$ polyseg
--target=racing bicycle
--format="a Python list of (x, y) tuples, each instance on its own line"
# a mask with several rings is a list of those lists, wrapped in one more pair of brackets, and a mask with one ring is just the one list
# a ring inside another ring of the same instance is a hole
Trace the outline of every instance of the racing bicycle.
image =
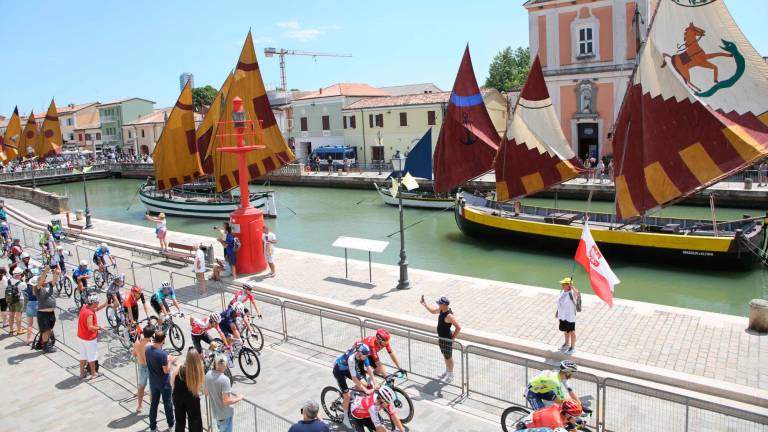
[(165, 314), (162, 322), (154, 315), (149, 317), (149, 321), (157, 328), (160, 328), (170, 340), (170, 342), (173, 348), (180, 352), (184, 349), (185, 343), (185, 337), (179, 325), (173, 322), (173, 317), (183, 318), (185, 314), (179, 312), (169, 314)]
[(103, 265), (104, 271), (100, 270), (98, 264), (94, 270), (94, 282), (97, 288), (100, 290), (105, 286), (103, 285), (109, 286), (116, 277), (113, 273), (110, 272), (109, 268), (116, 269), (116, 264), (109, 265)]
[[(399, 371), (386, 376), (382, 385), (389, 387), (394, 391), (396, 397), (393, 403), (395, 411), (403, 424), (410, 422), (413, 418), (414, 414), (414, 407), (411, 398), (401, 389), (395, 385), (395, 380), (399, 378), (403, 378), (407, 377), (407, 373)], [(321, 393), (321, 403), (325, 412), (329, 419), (337, 423), (341, 423), (344, 417), (343, 402), (343, 396), (340, 390), (334, 386), (326, 386)], [(389, 430), (393, 430), (394, 426), (387, 413), (383, 411), (382, 419), (385, 420), (385, 427)], [(351, 398), (360, 393), (358, 390), (350, 389), (352, 393)]]
[[(511, 406), (504, 410), (501, 417), (501, 425), (504, 432), (512, 432), (526, 429), (525, 424), (531, 421), (532, 414), (535, 410), (530, 406), (530, 402), (525, 398), (527, 406)], [(589, 432), (593, 431), (586, 424), (593, 411), (583, 404), (583, 413), (577, 421), (575, 426), (575, 430)], [(545, 402), (545, 406), (549, 406), (553, 402)], [(527, 389), (526, 387), (524, 396), (527, 395)]]
[(213, 367), (213, 359), (217, 353), (227, 355), (228, 363), (228, 368), (225, 372), (232, 383), (233, 379), (230, 370), (234, 365), (234, 360), (236, 356), (241, 370), (246, 377), (250, 379), (255, 380), (260, 373), (260, 366), (259, 354), (252, 349), (243, 345), (242, 343), (234, 342), (232, 347), (227, 347), (223, 341), (218, 338), (211, 339), (216, 345), (215, 350), (209, 350), (209, 354), (206, 356), (204, 364), (206, 372)]
[(146, 318), (130, 323), (122, 307), (120, 308), (122, 314), (120, 315), (121, 321), (115, 329), (119, 339), (124, 348), (130, 350), (134, 343), (142, 332), (143, 328), (142, 324), (150, 321), (150, 318)]
[(264, 344), (263, 334), (261, 330), (257, 325), (253, 323), (253, 318), (246, 308), (245, 312), (248, 317), (248, 321), (250, 325), (246, 326), (246, 320), (242, 317), (236, 317), (235, 324), (239, 332), (253, 350), (260, 352)]

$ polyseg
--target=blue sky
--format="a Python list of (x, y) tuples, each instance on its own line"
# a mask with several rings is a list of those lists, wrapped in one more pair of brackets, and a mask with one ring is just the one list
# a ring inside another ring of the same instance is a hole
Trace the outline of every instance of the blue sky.
[[(135, 96), (155, 100), (158, 107), (174, 104), (179, 92), (178, 75), (185, 70), (194, 73), (196, 86), (208, 84), (218, 87), (235, 64), (248, 28), (252, 29), (266, 85), (279, 86), (278, 58), (264, 59), (263, 48), (269, 46), (298, 50), (353, 54), (353, 58), (287, 56), (288, 87), (312, 90), (337, 82), (362, 82), (377, 86), (430, 82), (450, 90), (465, 43), (469, 42), (478, 79), (482, 84), (493, 55), (504, 47), (528, 46), (528, 21), (522, 0), (445, 1), (423, 0), (374, 2), (341, 0), (328, 2), (283, 0), (278, 2), (250, 1), (70, 1), (18, 1), (5, 3), (0, 20), (1, 59), (0, 78), (0, 114), (9, 114), (17, 103), (22, 113), (46, 108), (54, 95), (58, 105)], [(747, 37), (763, 55), (768, 55), (767, 9), (763, 0), (726, 0), (727, 5)]]

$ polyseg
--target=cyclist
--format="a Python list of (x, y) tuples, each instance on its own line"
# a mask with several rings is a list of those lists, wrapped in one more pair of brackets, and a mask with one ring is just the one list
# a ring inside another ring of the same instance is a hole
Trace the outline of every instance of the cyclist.
[(82, 295), (88, 290), (88, 281), (92, 276), (92, 271), (88, 268), (87, 261), (81, 260), (78, 267), (73, 270), (73, 278), (76, 284), (78, 291), (83, 299), (86, 297)]
[(218, 315), (220, 316), (219, 328), (225, 336), (224, 340), (227, 345), (232, 346), (234, 342), (239, 346), (242, 344), (241, 337), (236, 325), (236, 321), (237, 317), (242, 317), (245, 313), (245, 306), (241, 303), (235, 303), (230, 305)]
[(38, 241), (42, 256), (44, 261), (49, 261), (51, 255), (53, 254), (54, 246), (50, 236), (49, 235), (48, 231), (42, 231), (39, 236), (39, 240)]
[(116, 314), (118, 308), (123, 304), (123, 299), (120, 291), (123, 287), (125, 282), (125, 274), (121, 274), (112, 281), (106, 291), (106, 302), (108, 306), (112, 307)]
[(7, 215), (4, 208), (4, 204), (2, 203), (0, 203), (0, 221), (7, 221)]
[(356, 390), (369, 396), (373, 391), (362, 381), (368, 373), (369, 384), (375, 389), (375, 378), (369, 361), (370, 349), (364, 344), (356, 344), (343, 354), (336, 358), (333, 369), (333, 373), (343, 397), (344, 418), (343, 422), (346, 427), (351, 428), (349, 417), (350, 390), (347, 384), (348, 379), (353, 381)]
[(107, 265), (105, 257), (109, 258), (113, 266), (116, 266), (116, 262), (114, 258), (111, 254), (109, 247), (106, 243), (101, 243), (94, 252), (93, 259), (93, 263), (98, 266), (100, 272), (105, 272), (105, 266)]
[(177, 312), (181, 313), (180, 307), (175, 295), (175, 292), (171, 286), (170, 282), (166, 281), (161, 284), (160, 289), (156, 290), (150, 298), (150, 304), (154, 310), (159, 316), (161, 324), (164, 320), (164, 315), (170, 315), (170, 309), (167, 303), (167, 299), (171, 299), (176, 308)]
[(553, 401), (559, 405), (569, 399), (575, 401), (579, 400), (576, 394), (570, 386), (568, 381), (578, 369), (576, 363), (570, 360), (565, 360), (560, 363), (560, 371), (551, 370), (544, 371), (532, 378), (528, 386), (526, 398), (534, 410), (538, 410), (545, 407), (544, 401)]
[(393, 403), (395, 399), (394, 391), (388, 387), (382, 387), (368, 395), (356, 396), (352, 404), (351, 415), (353, 425), (356, 432), (362, 432), (366, 429), (371, 432), (388, 432), (383, 424), (379, 415), (379, 410), (386, 410), (399, 432), (406, 432), (394, 408)]
[(3, 247), (5, 247), (7, 243), (9, 243), (11, 238), (10, 237), (10, 228), (6, 221), (2, 221), (4, 222), (0, 222), (0, 236), (2, 237), (3, 241)]
[(388, 354), (400, 372), (406, 372), (401, 366), (398, 357), (394, 352), (390, 344), (391, 334), (385, 329), (378, 329), (375, 335), (366, 337), (356, 342), (356, 344), (365, 344), (370, 350), (369, 361), (376, 374), (383, 376), (387, 375), (385, 367), (381, 361), (378, 354), (383, 348), (386, 348)]
[(47, 227), (53, 238), (56, 242), (60, 242), (61, 238), (62, 229), (60, 220), (54, 220)]
[(128, 318), (131, 325), (133, 325), (138, 318), (138, 301), (141, 301), (145, 312), (145, 316), (149, 316), (149, 313), (143, 293), (142, 289), (137, 286), (133, 286), (123, 303), (124, 310)]
[(530, 430), (540, 428), (547, 428), (554, 429), (559, 428), (566, 431), (575, 430), (578, 424), (584, 422), (580, 418), (582, 411), (581, 403), (572, 400), (568, 400), (560, 404), (556, 403), (544, 408), (535, 411), (516, 425), (517, 430)]
[(62, 245), (58, 244), (60, 245), (56, 245), (54, 253), (50, 261), (50, 267), (58, 272), (64, 274), (66, 271), (66, 267), (65, 256), (71, 256), (71, 252), (64, 249)]
[[(11, 247), (8, 255), (10, 262), (13, 264), (13, 268), (18, 263), (23, 252), (22, 246), (21, 246), (19, 238), (13, 238)], [(10, 268), (9, 271), (13, 271)]]
[[(260, 307), (255, 301), (252, 293), (253, 287), (245, 283), (240, 290), (236, 292), (235, 296), (233, 298), (228, 305), (232, 305), (238, 302), (245, 305), (247, 300), (253, 307), (256, 312), (258, 318), (261, 319), (262, 317), (262, 312)], [(251, 325), (250, 324), (249, 317), (247, 313), (249, 309), (245, 309), (246, 314), (244, 316), (244, 320), (247, 326)]]
[(211, 329), (216, 329), (223, 341), (227, 339), (219, 327), (219, 323), (221, 322), (221, 314), (213, 312), (208, 316), (201, 319), (197, 319), (190, 315), (189, 320), (191, 329), (192, 341), (193, 345), (202, 356), (203, 353), (201, 341), (205, 341), (209, 346), (212, 341), (208, 335), (207, 331)]

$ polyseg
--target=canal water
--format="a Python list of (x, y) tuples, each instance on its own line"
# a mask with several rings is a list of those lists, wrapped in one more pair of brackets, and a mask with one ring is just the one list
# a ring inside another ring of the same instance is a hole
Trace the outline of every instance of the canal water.
[[(394, 265), (399, 261), (398, 209), (383, 204), (375, 191), (303, 187), (271, 186), (276, 192), (279, 218), (266, 220), (277, 235), (280, 247), (343, 257), (343, 251), (330, 246), (339, 235), (391, 241), (384, 253), (373, 255), (374, 261)], [(468, 238), (458, 230), (450, 210), (442, 212), (412, 209), (405, 209), (405, 226), (413, 224), (406, 232), (407, 255), (410, 267), (558, 289), (558, 279), (570, 274), (574, 262), (571, 256), (511, 248), (499, 243)], [(711, 272), (704, 269), (678, 269), (613, 259), (610, 263), (622, 282), (616, 288), (615, 297), (744, 316), (748, 313), (747, 303), (754, 298), (768, 298), (768, 271), (757, 269), (750, 272)], [(132, 224), (151, 226), (143, 217), (145, 209), (135, 194), (141, 181), (124, 179), (90, 180), (87, 185), (91, 212), (94, 217)], [(212, 226), (222, 224), (218, 221), (169, 216), (168, 225), (171, 232), (175, 231), (214, 236)], [(72, 208), (84, 209), (83, 190), (80, 182), (42, 187), (47, 191), (70, 195)], [(661, 215), (711, 218), (707, 207), (675, 206), (662, 211)], [(758, 210), (718, 208), (718, 219), (738, 219), (744, 214), (760, 215)], [(590, 292), (585, 272), (579, 267), (576, 271), (576, 283), (586, 292)], [(559, 208), (584, 209), (585, 201), (558, 200)], [(611, 211), (612, 202), (592, 202), (592, 209), (596, 211)], [(554, 205), (551, 199), (528, 199), (527, 203), (535, 205)], [(352, 258), (366, 259), (364, 253), (351, 252)]]

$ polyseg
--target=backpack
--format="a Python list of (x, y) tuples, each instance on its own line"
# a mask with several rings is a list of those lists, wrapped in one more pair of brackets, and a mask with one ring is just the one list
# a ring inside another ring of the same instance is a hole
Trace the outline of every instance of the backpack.
[(580, 293), (577, 293), (575, 298), (574, 300), (573, 292), (572, 292), (568, 294), (570, 298), (574, 303), (576, 307), (576, 311), (578, 312), (582, 312), (582, 302)]
[(18, 281), (14, 283), (8, 283), (6, 288), (5, 295), (7, 297), (11, 296), (11, 303), (17, 303), (21, 300), (18, 285), (22, 282)]
[(241, 246), (241, 242), (239, 238), (235, 237), (233, 243), (233, 251), (236, 253), (240, 250)]

